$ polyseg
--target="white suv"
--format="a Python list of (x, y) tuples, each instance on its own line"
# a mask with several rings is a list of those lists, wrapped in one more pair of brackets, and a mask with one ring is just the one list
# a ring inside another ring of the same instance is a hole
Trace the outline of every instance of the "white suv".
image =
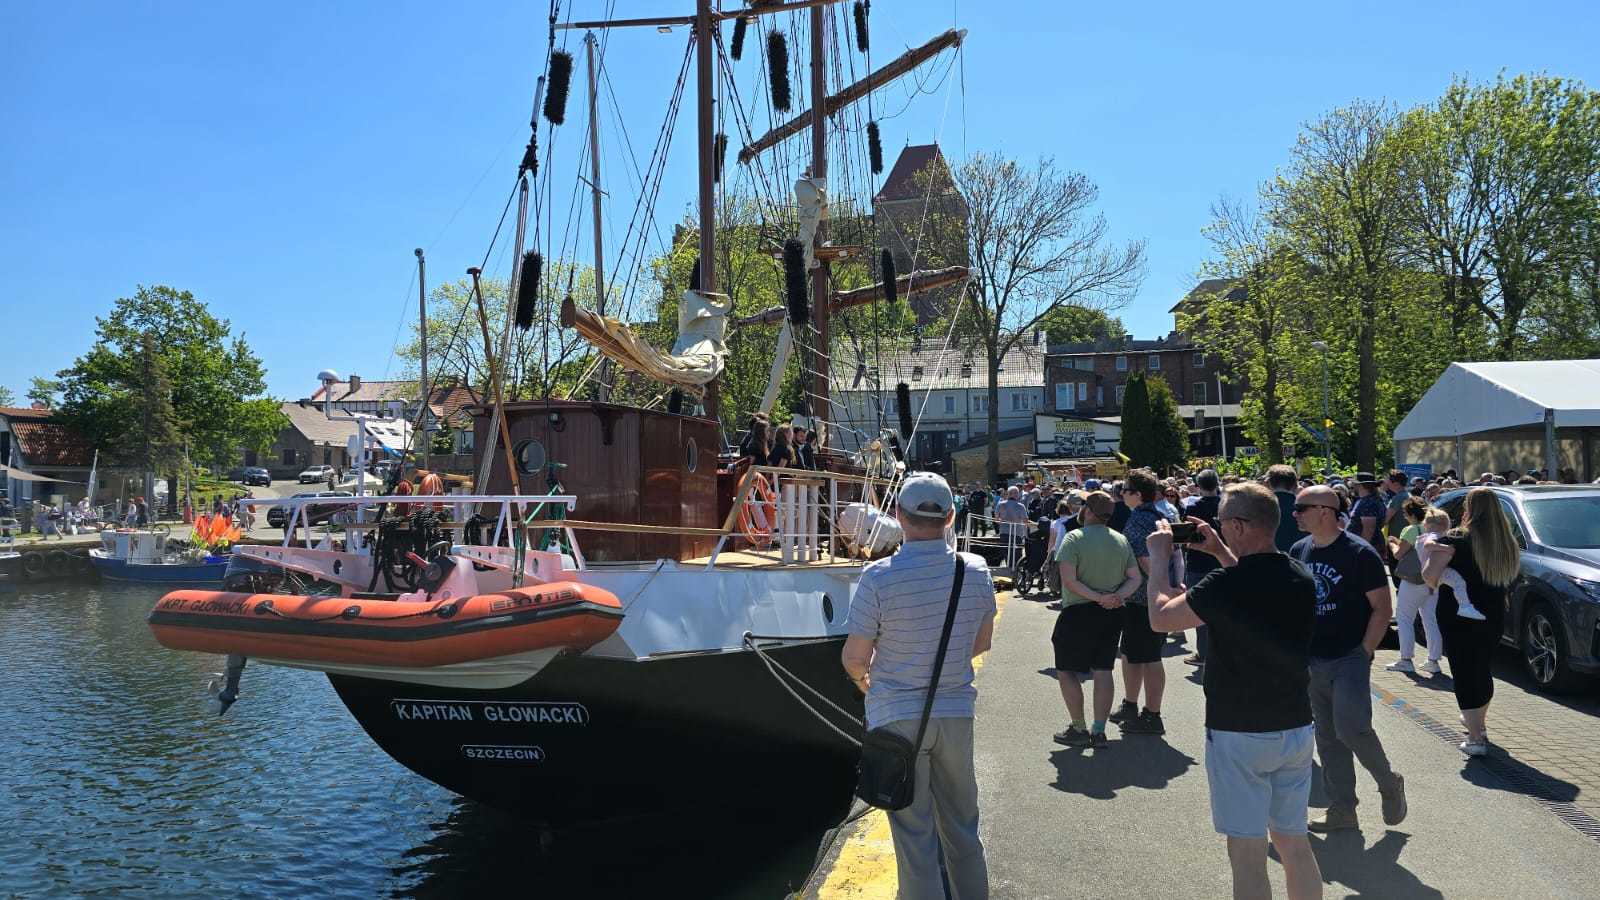
[(334, 472), (332, 465), (321, 465), (308, 468), (299, 473), (298, 479), (300, 483), (314, 483), (326, 481)]

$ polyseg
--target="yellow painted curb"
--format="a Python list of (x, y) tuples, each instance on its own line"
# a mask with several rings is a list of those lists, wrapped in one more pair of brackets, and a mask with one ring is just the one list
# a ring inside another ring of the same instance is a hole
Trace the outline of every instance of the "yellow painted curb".
[[(843, 844), (835, 861), (817, 895), (820, 900), (889, 900), (896, 896), (898, 885), (897, 871), (892, 839), (886, 814), (880, 810), (873, 810), (859, 821)], [(997, 592), (995, 621), (997, 626), (1010, 592)], [(988, 654), (973, 659), (974, 670), (980, 670)]]

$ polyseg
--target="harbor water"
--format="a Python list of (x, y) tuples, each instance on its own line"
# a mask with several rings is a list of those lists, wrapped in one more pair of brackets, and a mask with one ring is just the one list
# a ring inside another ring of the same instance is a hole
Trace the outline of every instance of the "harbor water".
[(805, 879), (826, 826), (815, 813), (796, 813), (780, 832), (730, 822), (655, 822), (583, 835), (547, 834), (519, 819), (461, 799), (406, 770), (377, 749), (351, 717), (321, 673), (252, 665), (245, 671), (240, 702), (221, 719), (205, 712), (204, 687), (223, 659), (169, 651), (156, 644), (143, 620), (164, 589), (152, 585), (59, 584), (0, 592), (0, 896), (459, 896), (473, 890), (509, 890), (530, 897), (609, 896), (782, 897)]

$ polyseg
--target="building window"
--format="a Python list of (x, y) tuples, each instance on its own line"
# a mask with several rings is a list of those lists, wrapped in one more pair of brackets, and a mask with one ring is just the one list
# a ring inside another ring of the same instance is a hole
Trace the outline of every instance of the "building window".
[(944, 398), (944, 410), (946, 414), (953, 414), (955, 411), (955, 397), (947, 394)]
[(884, 399), (884, 411), (888, 414), (896, 414), (896, 399), (892, 396)]
[(1148, 369), (1151, 371), (1159, 371), (1161, 368), (1161, 359), (1158, 353), (1150, 353), (1148, 360)]
[(1194, 403), (1198, 405), (1203, 405), (1207, 403), (1207, 396), (1206, 383), (1202, 381), (1194, 384), (1193, 389)]
[(1077, 399), (1080, 404), (1084, 403), (1087, 399), (1088, 393), (1088, 384), (1085, 382), (1080, 382), (1077, 386)]
[(1102, 407), (1105, 405), (1104, 396), (1104, 390), (1103, 385), (1096, 387), (1096, 407)]
[(921, 380), (924, 374), (924, 367), (919, 365), (913, 367), (912, 376), (911, 375), (913, 381)]
[(1022, 395), (1014, 392), (1011, 396), (1011, 407), (1013, 411), (1020, 411), (1022, 408)]
[(1093, 371), (1094, 367), (1094, 361), (1092, 357), (1079, 357), (1074, 360), (1074, 368), (1078, 370), (1087, 371)]
[(1120, 384), (1115, 387), (1115, 404), (1119, 409), (1123, 405), (1125, 390), (1125, 385)]
[(295, 449), (287, 447), (282, 450), (282, 465), (287, 466), (291, 466), (295, 465)]
[(1123, 372), (1127, 371), (1128, 367), (1128, 358), (1125, 356), (1117, 356), (1115, 360), (1115, 367), (1116, 371)]
[(1192, 365), (1197, 368), (1203, 368), (1206, 364), (1206, 354), (1202, 351), (1196, 351), (1193, 355)]
[(470, 428), (458, 430), (457, 453), (470, 453), (474, 450), (475, 440), (475, 430)]

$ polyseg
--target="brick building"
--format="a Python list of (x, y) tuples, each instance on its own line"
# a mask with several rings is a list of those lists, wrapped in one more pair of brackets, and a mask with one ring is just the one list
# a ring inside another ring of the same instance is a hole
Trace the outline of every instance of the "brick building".
[[(950, 169), (937, 144), (905, 146), (872, 201), (879, 246), (892, 252), (897, 272), (903, 275), (915, 269), (929, 269), (968, 264), (968, 205), (956, 188)], [(960, 293), (960, 284), (921, 293), (910, 300), (920, 325), (938, 317)]]
[[(1120, 420), (1125, 387), (1129, 376), (1138, 371), (1166, 381), (1179, 405), (1179, 411), (1191, 429), (1191, 450), (1200, 455), (1222, 455), (1219, 419), (1225, 428), (1229, 455), (1246, 441), (1237, 424), (1245, 385), (1239, 382), (1221, 357), (1197, 347), (1189, 335), (1174, 328), (1166, 337), (1144, 340), (1125, 335), (1108, 341), (1051, 345), (1046, 359), (1044, 402), (1048, 411)], [(1217, 279), (1202, 283), (1170, 310), (1176, 317), (1194, 297), (1216, 291), (1224, 284)]]

